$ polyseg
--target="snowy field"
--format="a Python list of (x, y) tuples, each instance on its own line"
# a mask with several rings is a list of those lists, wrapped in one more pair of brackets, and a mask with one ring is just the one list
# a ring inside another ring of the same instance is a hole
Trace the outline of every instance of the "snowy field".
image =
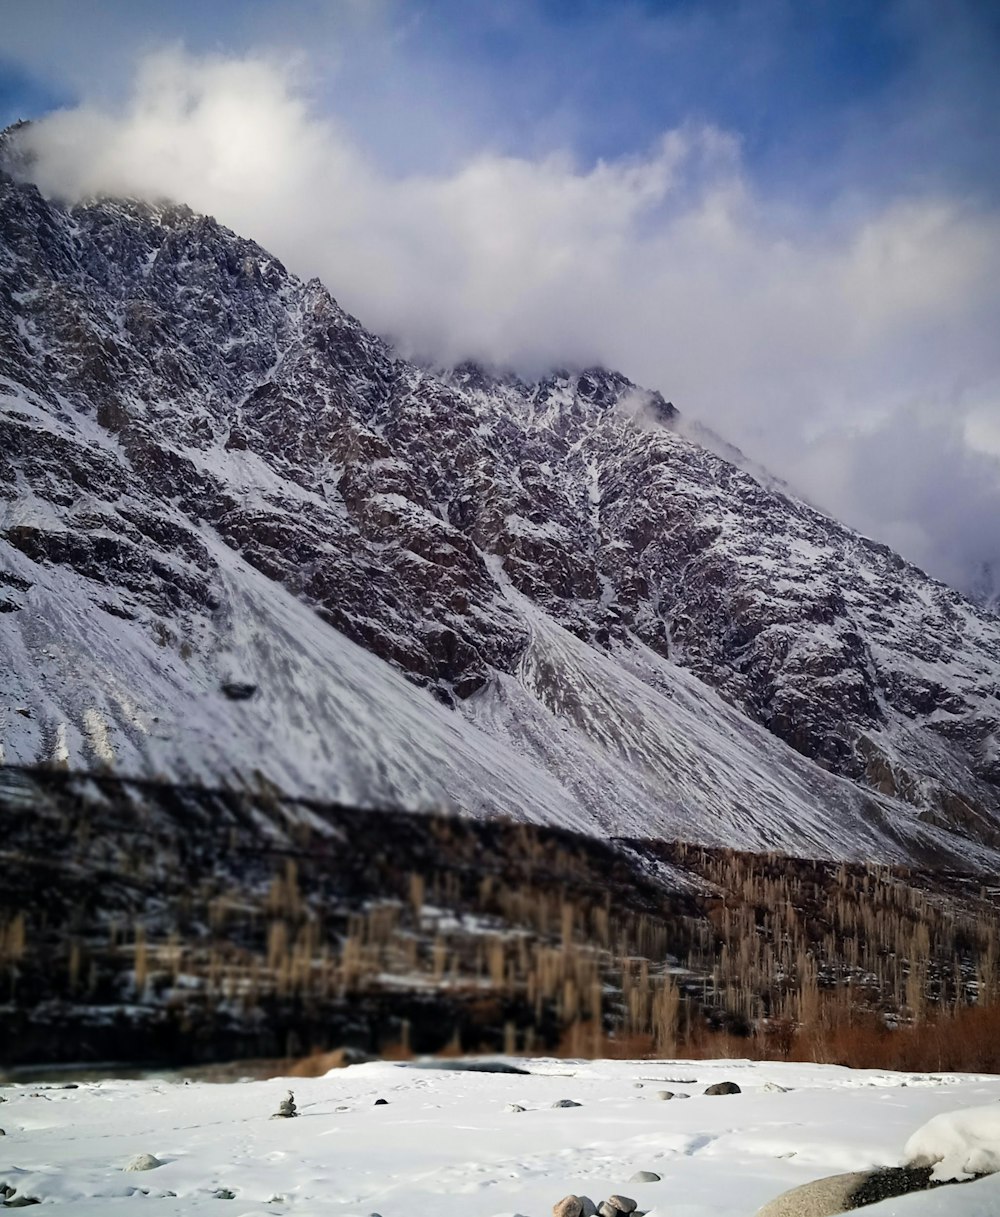
[[(136, 1212), (161, 1217), (202, 1212), (240, 1217), (369, 1217), (548, 1217), (554, 1203), (568, 1193), (585, 1194), (597, 1202), (616, 1192), (637, 1199), (639, 1209), (657, 1217), (751, 1217), (763, 1203), (789, 1188), (827, 1174), (902, 1163), (905, 1143), (928, 1121), (941, 1113), (1000, 1102), (1000, 1076), (890, 1074), (826, 1066), (744, 1062), (517, 1060), (530, 1076), (366, 1064), (333, 1072), (322, 1078), (216, 1084), (175, 1081), (102, 1081), (67, 1089), (41, 1084), (0, 1087), (0, 1182), (80, 1217)], [(868, 1210), (879, 1217), (984, 1217), (1000, 1213), (1000, 1174), (988, 1179), (885, 1202)], [(143, 1174), (122, 1171), (131, 1157), (146, 1152), (163, 1164)], [(269, 1119), (292, 1086), (300, 1118)], [(740, 1095), (704, 1096), (705, 1086), (728, 1079), (740, 1085)], [(959, 1158), (965, 1142), (950, 1124), (929, 1139), (935, 1144), (958, 1136)], [(658, 1174), (660, 1182), (629, 1182), (641, 1169)], [(1000, 1139), (1000, 1107), (985, 1114)], [(657, 1097), (664, 1090), (690, 1095), (686, 1101)], [(580, 1106), (553, 1107), (567, 1098)]]

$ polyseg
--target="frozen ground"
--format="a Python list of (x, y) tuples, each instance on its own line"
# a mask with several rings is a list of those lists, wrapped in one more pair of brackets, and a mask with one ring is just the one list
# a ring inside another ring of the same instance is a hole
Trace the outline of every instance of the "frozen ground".
[[(898, 1074), (823, 1066), (723, 1061), (712, 1062), (519, 1060), (532, 1076), (413, 1069), (385, 1063), (356, 1066), (319, 1079), (213, 1084), (158, 1081), (105, 1081), (68, 1089), (31, 1085), (1, 1088), (0, 1180), (48, 1205), (65, 1204), (76, 1217), (136, 1213), (161, 1217), (204, 1212), (232, 1217), (368, 1217), (548, 1217), (554, 1202), (571, 1191), (598, 1201), (616, 1191), (636, 1198), (641, 1209), (660, 1217), (751, 1217), (762, 1203), (788, 1188), (827, 1174), (901, 1162), (908, 1139), (932, 1118), (956, 1109), (987, 1108), (985, 1116), (965, 1122), (980, 1138), (993, 1124), (991, 1105), (1000, 1100), (1000, 1076)], [(1000, 1213), (1000, 1175), (990, 1179), (887, 1202), (870, 1210), (875, 1217), (980, 1217)], [(920, 1142), (923, 1152), (954, 1153), (962, 1122), (944, 1121)], [(164, 1165), (145, 1173), (123, 1173), (125, 1162), (140, 1152), (154, 1154)], [(270, 1120), (289, 1084), (294, 1090), (301, 1118)], [(704, 1097), (706, 1084), (733, 1079), (744, 1091), (733, 1096)], [(629, 1183), (639, 1169), (658, 1173), (660, 1183)], [(688, 1101), (658, 1099), (659, 1089), (688, 1093)], [(552, 1108), (559, 1099), (573, 1099), (579, 1107)]]

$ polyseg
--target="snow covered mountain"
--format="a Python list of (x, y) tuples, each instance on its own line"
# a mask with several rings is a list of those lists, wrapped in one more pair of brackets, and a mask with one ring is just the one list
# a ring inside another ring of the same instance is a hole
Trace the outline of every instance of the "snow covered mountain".
[[(983, 861), (1000, 849), (1000, 621), (903, 561), (694, 441), (670, 403), (610, 370), (556, 371), (533, 385), (468, 364), (440, 373), (410, 364), (341, 309), (319, 281), (300, 282), (261, 248), (182, 206), (106, 199), (67, 209), (4, 172), (0, 185), (0, 759), (233, 781), (267, 779), (291, 791), (374, 804), (389, 801), (556, 822), (590, 831), (659, 835), (816, 855)], [(235, 681), (254, 695), (235, 701), (222, 688)]]

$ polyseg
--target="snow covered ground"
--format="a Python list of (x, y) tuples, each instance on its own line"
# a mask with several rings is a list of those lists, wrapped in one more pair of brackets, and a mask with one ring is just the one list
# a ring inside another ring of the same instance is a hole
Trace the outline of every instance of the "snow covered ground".
[[(919, 1139), (920, 1151), (956, 1154), (955, 1139), (988, 1135), (1000, 1090), (1000, 1077), (854, 1071), (832, 1066), (716, 1061), (599, 1061), (536, 1060), (515, 1062), (531, 1076), (420, 1069), (384, 1063), (355, 1066), (320, 1078), (217, 1084), (159, 1080), (98, 1082), (67, 1089), (36, 1084), (1, 1088), (0, 1181), (47, 1204), (68, 1205), (76, 1217), (135, 1212), (162, 1217), (203, 1212), (241, 1217), (368, 1217), (548, 1217), (554, 1202), (571, 1191), (600, 1200), (615, 1192), (636, 1198), (640, 1209), (658, 1217), (752, 1217), (760, 1205), (788, 1188), (828, 1174), (902, 1162), (907, 1141), (932, 1118), (957, 1109), (988, 1108), (982, 1117), (941, 1122)], [(873, 1217), (983, 1217), (1000, 1213), (999, 1176), (872, 1206)], [(301, 1118), (270, 1120), (290, 1085), (294, 1090)], [(143, 1174), (122, 1171), (130, 1157), (153, 1154), (164, 1164)], [(706, 1084), (734, 1080), (743, 1091), (736, 1095), (705, 1097)], [(661, 1175), (660, 1182), (630, 1183), (640, 1169)], [(688, 1101), (658, 1099), (660, 1090), (689, 1094)], [(578, 1107), (554, 1108), (564, 1098)]]

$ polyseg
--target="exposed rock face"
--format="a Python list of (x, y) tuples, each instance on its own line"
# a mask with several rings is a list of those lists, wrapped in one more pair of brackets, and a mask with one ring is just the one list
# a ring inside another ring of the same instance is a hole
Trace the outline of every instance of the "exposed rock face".
[[(302, 283), (259, 247), (183, 207), (105, 200), (66, 210), (4, 174), (0, 193), (0, 639), (22, 681), (0, 707), (0, 742), (7, 760), (112, 763), (141, 713), (108, 715), (83, 729), (83, 692), (70, 705), (55, 676), (37, 698), (25, 682), (51, 658), (39, 593), (81, 597), (72, 640), (89, 654), (129, 650), (140, 635), (173, 683), (262, 689), (231, 711), (247, 721), (267, 694), (259, 671), (217, 671), (215, 655), (242, 630), (232, 590), (251, 568), (338, 630), (561, 782), (587, 822), (621, 831), (620, 806), (629, 805), (632, 829), (645, 807), (653, 828), (759, 847), (975, 857), (974, 843), (1000, 846), (1000, 622), (899, 559), (682, 436), (673, 405), (606, 369), (554, 373), (532, 385), (467, 364), (441, 374), (406, 362), (340, 308), (319, 281)], [(588, 776), (553, 731), (607, 755), (600, 779)], [(135, 707), (142, 689), (119, 691)], [(161, 748), (156, 766), (177, 763)]]

